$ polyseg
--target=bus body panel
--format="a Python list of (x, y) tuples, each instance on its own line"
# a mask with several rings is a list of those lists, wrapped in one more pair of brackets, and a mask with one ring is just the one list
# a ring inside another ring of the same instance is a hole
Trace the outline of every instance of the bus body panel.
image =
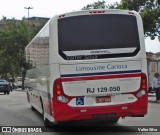
[[(60, 65), (60, 72), (61, 74), (64, 93), (71, 96), (97, 95), (108, 94), (118, 94), (128, 92), (133, 92), (139, 89), (140, 87), (140, 83), (141, 65), (141, 61), (131, 61), (127, 62), (116, 62), (104, 63), (86, 64), (66, 65)], [(88, 91), (91, 90), (91, 92)], [(116, 81), (116, 86), (115, 84)]]
[(132, 103), (121, 104), (115, 105), (107, 105), (99, 106), (93, 107), (95, 106), (89, 107), (71, 107), (65, 104), (58, 103), (57, 101), (53, 101), (53, 106), (60, 106), (55, 108), (53, 116), (54, 116), (56, 122), (70, 121), (83, 120), (88, 120), (101, 119), (105, 120), (117, 118), (122, 117), (142, 117), (147, 114), (148, 104), (148, 97), (146, 94), (144, 97)]

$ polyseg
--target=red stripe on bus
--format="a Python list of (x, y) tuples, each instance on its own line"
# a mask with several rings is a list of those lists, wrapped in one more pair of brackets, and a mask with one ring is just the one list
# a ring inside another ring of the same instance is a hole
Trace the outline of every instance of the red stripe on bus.
[(141, 73), (136, 73), (138, 74), (128, 74), (114, 75), (99, 76), (82, 77), (78, 77), (70, 78), (61, 78), (62, 82), (78, 81), (89, 80), (93, 80), (108, 79), (122, 78), (135, 77), (140, 77), (141, 75)]

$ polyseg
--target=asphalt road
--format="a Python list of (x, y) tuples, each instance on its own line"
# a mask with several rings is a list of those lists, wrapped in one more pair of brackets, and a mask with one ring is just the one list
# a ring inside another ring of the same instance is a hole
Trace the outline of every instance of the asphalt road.
[[(149, 102), (148, 115), (147, 115), (143, 118), (130, 118), (120, 119), (118, 123), (113, 125), (111, 125), (104, 123), (82, 123), (78, 123), (71, 124), (70, 122), (70, 127), (67, 127), (71, 131), (73, 130), (74, 132), (68, 132), (61, 130), (64, 132), (59, 132), (59, 129), (58, 131), (53, 128), (47, 128), (43, 127), (43, 122), (42, 117), (37, 111), (33, 111), (30, 109), (30, 105), (28, 104), (26, 96), (26, 92), (18, 91), (14, 91), (9, 94), (11, 95), (4, 95), (0, 93), (0, 126), (32, 126), (40, 126), (46, 130), (47, 131), (49, 132), (45, 133), (34, 133), (34, 134), (34, 135), (38, 134), (43, 135), (48, 135), (52, 134), (57, 135), (61, 134), (59, 135), (75, 134), (75, 128), (73, 125), (75, 126), (82, 125), (86, 125), (82, 127), (85, 129), (89, 129), (88, 130), (84, 130), (83, 135), (95, 134), (100, 135), (98, 134), (108, 134), (108, 131), (107, 133), (102, 129), (104, 128), (113, 129), (110, 131), (116, 131), (114, 130), (122, 131), (126, 131), (124, 132), (110, 132), (110, 134), (122, 134), (120, 135), (127, 134), (133, 134), (135, 135), (144, 134), (144, 132), (132, 132), (135, 127), (133, 126), (137, 126), (140, 128), (147, 126), (149, 126), (146, 128), (149, 128), (153, 126), (159, 126), (159, 130), (160, 128), (160, 103), (156, 103), (155, 100), (155, 95), (153, 94), (149, 96)], [(0, 135), (24, 135), (22, 134), (32, 135), (33, 133), (4, 133), (0, 133)], [(145, 132), (145, 134), (150, 135), (159, 135), (160, 133), (160, 132)], [(79, 131), (83, 131), (83, 128), (76, 130), (76, 134), (82, 134), (82, 132), (77, 132)], [(93, 130), (94, 128), (94, 132), (92, 132), (92, 127), (89, 127), (91, 124), (94, 125)], [(95, 129), (99, 124), (101, 128), (96, 128), (96, 131)], [(103, 132), (99, 131), (103, 130)], [(67, 125), (68, 126), (68, 122)]]

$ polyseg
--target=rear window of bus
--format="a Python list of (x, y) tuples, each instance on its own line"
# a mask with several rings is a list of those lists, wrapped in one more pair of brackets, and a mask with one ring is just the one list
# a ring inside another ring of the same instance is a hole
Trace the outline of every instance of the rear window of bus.
[(68, 17), (61, 19), (58, 20), (58, 37), (59, 53), (63, 58), (68, 60), (72, 59), (73, 60), (77, 58), (81, 59), (85, 59), (88, 56), (92, 56), (97, 59), (101, 58), (116, 57), (124, 57), (133, 56), (137, 54), (140, 48), (139, 36), (136, 17), (133, 15), (111, 14), (104, 14), (102, 15), (85, 15)]

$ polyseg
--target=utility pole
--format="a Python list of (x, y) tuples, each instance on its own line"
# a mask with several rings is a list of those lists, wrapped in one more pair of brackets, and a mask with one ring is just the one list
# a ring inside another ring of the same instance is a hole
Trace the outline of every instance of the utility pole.
[[(28, 20), (27, 18), (28, 22), (28, 27), (29, 27), (29, 16), (30, 18), (29, 10), (34, 8), (32, 7), (23, 7), (28, 10)], [(28, 29), (28, 35), (29, 33), (28, 38), (28, 44), (30, 41), (30, 32), (29, 28)]]
[[(28, 20), (27, 18), (28, 22), (28, 26), (29, 24), (29, 16), (30, 18), (29, 14), (29, 10), (34, 8), (32, 7), (23, 7), (28, 10)], [(30, 41), (30, 30), (28, 30), (28, 35), (29, 33), (28, 38), (28, 44)]]
[(29, 10), (34, 8), (32, 7), (23, 7), (28, 10), (28, 20), (29, 18)]
[[(23, 60), (23, 57), (21, 60), (21, 65), (22, 79), (22, 90), (25, 90), (25, 82), (26, 68), (26, 60)], [(32, 7), (23, 7), (28, 10), (28, 20), (27, 18), (28, 22), (28, 44), (30, 41), (30, 36), (29, 23), (29, 10), (34, 8)], [(24, 52), (24, 49), (23, 50)]]

